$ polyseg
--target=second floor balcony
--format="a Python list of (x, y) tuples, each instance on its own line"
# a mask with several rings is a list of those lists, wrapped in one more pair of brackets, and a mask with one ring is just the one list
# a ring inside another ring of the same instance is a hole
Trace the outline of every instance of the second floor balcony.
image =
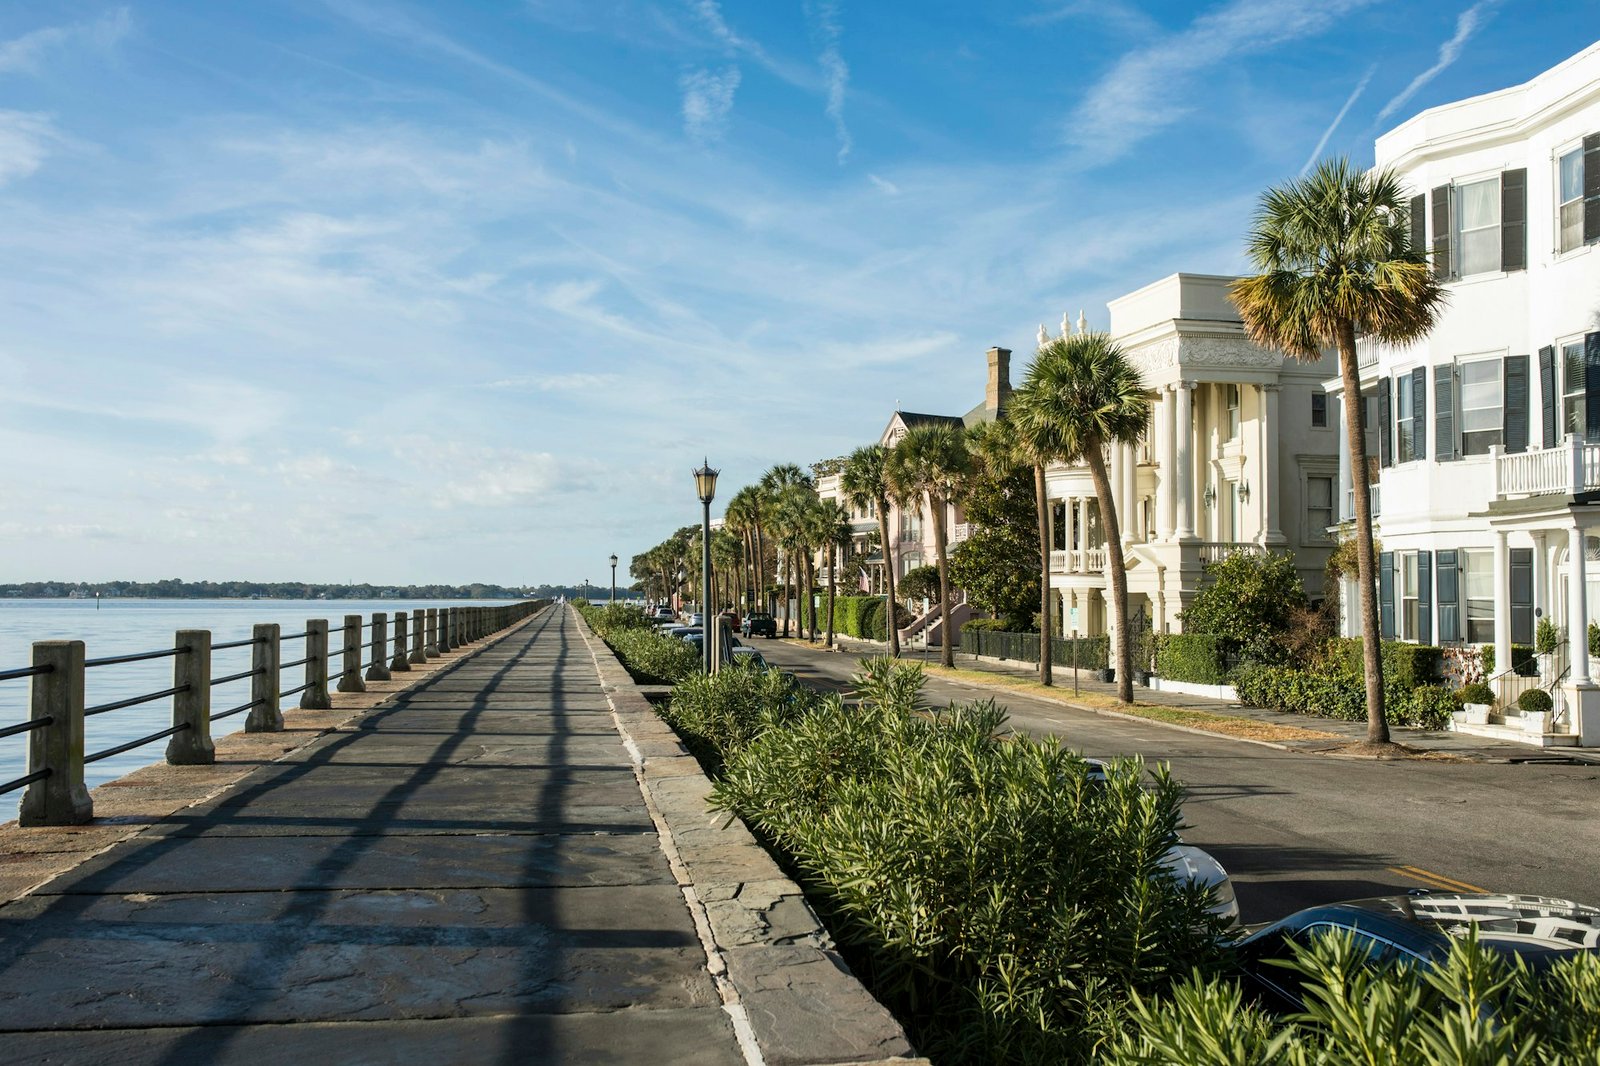
[(1600, 444), (1587, 443), (1575, 436), (1569, 436), (1566, 442), (1553, 448), (1537, 449), (1514, 454), (1502, 454), (1498, 445), (1491, 447), (1494, 468), (1493, 499), (1498, 500), (1548, 495), (1567, 497), (1600, 490)]

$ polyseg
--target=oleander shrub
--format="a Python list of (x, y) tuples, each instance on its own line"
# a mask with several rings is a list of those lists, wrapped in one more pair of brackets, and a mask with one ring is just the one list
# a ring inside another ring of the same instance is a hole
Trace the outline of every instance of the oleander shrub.
[(1492, 688), (1488, 684), (1480, 681), (1462, 686), (1456, 693), (1456, 698), (1463, 704), (1467, 703), (1493, 705), (1496, 701)]
[(1236, 979), (1196, 974), (1159, 998), (1139, 997), (1130, 1024), (1103, 1060), (1113, 1066), (1210, 1066), (1259, 1063), (1412, 1066), (1537, 1066), (1541, 1064), (1594, 1063), (1600, 1040), (1600, 955), (1578, 952), (1540, 969), (1481, 945), (1471, 936), (1454, 941), (1446, 958), (1434, 967), (1379, 965), (1347, 933), (1318, 936), (1308, 947), (1295, 946), (1291, 967), (1303, 982), (1306, 1015), (1276, 1018), (1246, 1003)]
[(1054, 741), (1005, 734), (1005, 714), (990, 701), (919, 714), (921, 667), (881, 659), (866, 662), (856, 680), (859, 708), (830, 695), (779, 728), (766, 728), (726, 760), (712, 803), (737, 813), (794, 868), (860, 977), (908, 1028), (917, 1047), (940, 1063), (1091, 1063), (1114, 1039), (1130, 994), (1156, 994), (1193, 967), (1215, 959), (1215, 928), (1202, 890), (1164, 874), (1161, 861), (1179, 826), (1181, 787), (1160, 767), (1147, 789), (1137, 760), (1110, 763), (1103, 786), (1090, 784), (1086, 763)]
[(634, 678), (643, 684), (676, 684), (700, 670), (700, 654), (694, 646), (684, 640), (663, 634), (651, 629), (626, 629), (615, 631), (605, 638)]
[(1534, 714), (1552, 712), (1554, 704), (1550, 693), (1542, 689), (1529, 689), (1521, 694), (1518, 699), (1518, 707), (1524, 713)]
[(712, 776), (719, 773), (725, 760), (743, 749), (766, 729), (781, 726), (811, 708), (819, 698), (788, 675), (775, 670), (725, 668), (711, 675), (693, 674), (677, 684), (661, 713)]
[(1165, 679), (1211, 685), (1221, 685), (1227, 680), (1227, 668), (1223, 658), (1224, 638), (1206, 633), (1165, 634), (1157, 643), (1155, 658), (1156, 672)]

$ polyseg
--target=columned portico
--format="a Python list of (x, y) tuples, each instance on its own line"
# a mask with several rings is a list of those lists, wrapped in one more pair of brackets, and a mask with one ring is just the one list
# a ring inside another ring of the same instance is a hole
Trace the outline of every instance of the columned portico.
[[(1586, 556), (1585, 533), (1581, 527), (1575, 525), (1568, 530), (1569, 582), (1568, 589), (1569, 627), (1571, 654), (1571, 681), (1576, 686), (1588, 686), (1591, 682), (1587, 649), (1588, 613), (1586, 598)], [(1497, 636), (1499, 616), (1503, 612), (1497, 612)]]
[(1177, 449), (1178, 424), (1176, 420), (1176, 388), (1168, 385), (1163, 392), (1161, 407), (1159, 442), (1161, 464), (1158, 487), (1158, 527), (1160, 540), (1167, 541), (1173, 540), (1175, 524)]
[(1263, 544), (1269, 547), (1277, 547), (1286, 544), (1287, 540), (1280, 527), (1281, 493), (1279, 489), (1278, 456), (1278, 431), (1279, 386), (1275, 384), (1262, 384), (1259, 388), (1261, 402), (1260, 433), (1260, 470), (1256, 495), (1262, 509)]
[(1193, 420), (1193, 392), (1195, 381), (1180, 381), (1175, 390), (1177, 401), (1176, 416), (1177, 426), (1174, 470), (1176, 475), (1176, 537), (1181, 540), (1194, 538), (1193, 505), (1193, 461), (1191, 453), (1191, 444)]

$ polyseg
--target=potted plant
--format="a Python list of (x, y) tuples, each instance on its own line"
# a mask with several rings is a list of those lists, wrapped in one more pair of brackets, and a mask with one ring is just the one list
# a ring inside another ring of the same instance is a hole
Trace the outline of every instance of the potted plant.
[(1548, 683), (1554, 681), (1554, 655), (1559, 645), (1560, 638), (1558, 629), (1549, 618), (1541, 617), (1537, 623), (1535, 633), (1535, 651), (1538, 658), (1538, 666), (1541, 682)]
[(1493, 690), (1485, 683), (1480, 681), (1465, 685), (1457, 691), (1457, 697), (1462, 703), (1462, 721), (1466, 724), (1487, 724), (1489, 715), (1494, 703)]
[(1531, 689), (1521, 694), (1518, 700), (1518, 707), (1522, 715), (1524, 730), (1530, 733), (1543, 734), (1549, 731), (1553, 708), (1553, 700), (1550, 693), (1542, 689)]

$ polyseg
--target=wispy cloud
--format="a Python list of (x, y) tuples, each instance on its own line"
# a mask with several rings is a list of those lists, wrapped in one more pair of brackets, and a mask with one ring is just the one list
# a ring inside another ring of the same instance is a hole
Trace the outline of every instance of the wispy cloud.
[(819, 0), (805, 4), (819, 48), (818, 61), (823, 73), (826, 98), (825, 113), (834, 125), (838, 146), (837, 160), (841, 165), (845, 162), (853, 146), (852, 138), (844, 117), (845, 99), (849, 81), (849, 69), (840, 52), (842, 30), (839, 20), (837, 0)]
[(1440, 46), (1436, 62), (1418, 75), (1379, 111), (1377, 121), (1385, 120), (1401, 107), (1422, 88), (1456, 61), (1470, 39), (1487, 21), (1499, 0), (1479, 0), (1457, 16), (1455, 33)]
[(48, 144), (59, 139), (53, 124), (47, 116), (35, 113), (0, 110), (0, 188), (14, 180), (27, 177), (39, 169), (48, 154)]
[(690, 0), (690, 8), (715, 39), (734, 52), (746, 53), (755, 56), (763, 56), (764, 52), (759, 44), (736, 33), (728, 24), (724, 17), (718, 0)]
[(1348, 13), (1376, 0), (1329, 0), (1311, 6), (1296, 0), (1232, 0), (1198, 17), (1186, 29), (1124, 54), (1095, 86), (1072, 116), (1066, 134), (1085, 162), (1101, 164), (1117, 159), (1138, 143), (1192, 112), (1186, 88), (1193, 76), (1232, 60), (1326, 31)]
[(681, 76), (679, 86), (683, 94), (682, 111), (685, 132), (695, 143), (704, 144), (721, 139), (725, 134), (734, 102), (734, 97), (741, 80), (740, 68), (731, 65), (719, 73), (704, 68), (692, 71)]
[(0, 73), (36, 73), (45, 56), (51, 50), (81, 41), (97, 48), (109, 48), (127, 34), (131, 21), (128, 9), (123, 7), (108, 12), (97, 20), (69, 25), (43, 27), (7, 41), (0, 42)]
[(898, 196), (902, 192), (898, 185), (873, 173), (867, 175), (870, 182), (878, 189), (887, 195), (892, 196)]
[(1323, 133), (1299, 172), (1300, 176), (1304, 176), (1310, 169), (1322, 153), (1328, 142), (1358, 98), (1362, 95), (1377, 69), (1377, 64), (1370, 66)]
[(1072, 0), (1066, 3), (1055, 3), (1045, 9), (1019, 19), (1018, 24), (1026, 26), (1046, 26), (1069, 20), (1080, 20), (1097, 22), (1116, 32), (1132, 36), (1149, 36), (1160, 32), (1159, 23), (1132, 5), (1121, 0)]
[(490, 389), (531, 390), (542, 392), (596, 392), (614, 387), (620, 380), (617, 374), (603, 373), (599, 374), (577, 372), (572, 373), (541, 375), (527, 375), (491, 381), (485, 387)]

